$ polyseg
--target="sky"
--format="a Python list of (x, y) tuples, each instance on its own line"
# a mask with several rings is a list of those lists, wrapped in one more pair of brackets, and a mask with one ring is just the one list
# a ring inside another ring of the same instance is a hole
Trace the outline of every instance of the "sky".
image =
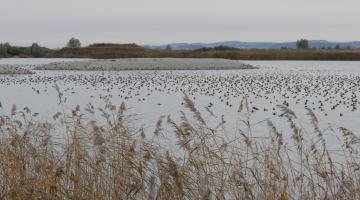
[(0, 42), (9, 42), (15, 45), (29, 45), (35, 41), (41, 45), (51, 47), (63, 47), (71, 37), (79, 38), (84, 45), (99, 42), (151, 44), (153, 45), (182, 42), (213, 42), (234, 40), (238, 41), (259, 42), (272, 41), (276, 42), (293, 41), (300, 38), (313, 39), (323, 39), (333, 41), (351, 41), (360, 40), (360, 14), (358, 10), (360, 6), (360, 0), (0, 0)]

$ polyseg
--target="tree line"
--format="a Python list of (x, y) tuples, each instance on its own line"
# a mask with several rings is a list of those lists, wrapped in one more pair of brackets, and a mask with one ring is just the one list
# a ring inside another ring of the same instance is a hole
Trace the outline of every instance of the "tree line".
[(34, 43), (29, 47), (25, 47), (13, 46), (8, 43), (0, 43), (0, 57), (12, 57), (16, 56), (21, 57), (42, 57), (44, 56), (51, 51), (51, 50), (45, 47), (41, 47), (38, 43)]
[[(14, 46), (7, 42), (3, 43), (0, 43), (0, 57), (44, 57), (53, 50), (50, 49), (45, 47), (40, 46), (38, 43), (32, 43), (32, 45), (28, 47), (26, 47)], [(72, 38), (67, 42), (66, 47), (71, 48), (80, 48), (81, 46), (80, 40), (75, 38)]]

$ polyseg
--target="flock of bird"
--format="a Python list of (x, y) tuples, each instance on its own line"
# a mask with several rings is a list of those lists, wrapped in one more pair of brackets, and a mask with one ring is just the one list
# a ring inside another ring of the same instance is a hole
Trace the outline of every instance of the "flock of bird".
[[(145, 103), (147, 98), (155, 93), (166, 94), (185, 93), (195, 101), (201, 96), (206, 98), (208, 107), (216, 106), (220, 103), (224, 106), (237, 109), (236, 103), (243, 98), (247, 98), (252, 112), (273, 112), (270, 114), (277, 115), (275, 107), (281, 103), (290, 107), (297, 106), (310, 108), (316, 112), (327, 116), (330, 111), (341, 117), (348, 112), (356, 112), (359, 103), (358, 98), (359, 92), (360, 76), (349, 74), (337, 74), (305, 72), (282, 72), (258, 69), (256, 70), (221, 71), (166, 71), (100, 72), (53, 72), (39, 71), (35, 74), (16, 76), (0, 76), (0, 86), (15, 85), (28, 85), (38, 96), (51, 89), (56, 83), (66, 92), (73, 95), (77, 95), (77, 88), (81, 87), (88, 91), (89, 98), (95, 98), (91, 91), (101, 92), (102, 96), (112, 97), (117, 96), (126, 101), (130, 99)], [(258, 102), (266, 102), (261, 104)]]

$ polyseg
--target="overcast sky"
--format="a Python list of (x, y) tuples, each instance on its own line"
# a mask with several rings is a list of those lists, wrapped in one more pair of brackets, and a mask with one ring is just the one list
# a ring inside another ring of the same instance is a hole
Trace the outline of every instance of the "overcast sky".
[(123, 43), (134, 42), (140, 44), (162, 44), (178, 42), (211, 42), (231, 40), (248, 41), (293, 41), (299, 38), (316, 39), (324, 39), (334, 41), (347, 41), (360, 40), (360, 0), (0, 0), (1, 11), (0, 24), (0, 41), (7, 41), (12, 44), (23, 45), (28, 45), (34, 42), (51, 47), (62, 47), (70, 37), (77, 37), (85, 44), (96, 42), (119, 42)]

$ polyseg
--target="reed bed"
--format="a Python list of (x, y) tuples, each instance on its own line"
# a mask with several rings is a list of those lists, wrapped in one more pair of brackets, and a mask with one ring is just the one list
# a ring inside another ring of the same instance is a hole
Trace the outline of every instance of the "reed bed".
[[(311, 130), (306, 130), (297, 120), (297, 116), (286, 105), (279, 105), (284, 119), (288, 121), (291, 132), (281, 133), (270, 119), (264, 121), (268, 127), (264, 132), (265, 137), (260, 139), (252, 136), (251, 130), (255, 124), (251, 120), (251, 114), (246, 100), (241, 101), (238, 112), (244, 115), (242, 122), (246, 128), (240, 130), (231, 141), (223, 137), (221, 127), (227, 124), (222, 118), (217, 126), (211, 127), (190, 98), (184, 95), (184, 110), (179, 121), (175, 121), (169, 116), (161, 116), (152, 135), (146, 135), (143, 129), (134, 127), (125, 104), (115, 105), (107, 99), (103, 108), (95, 108), (90, 104), (78, 106), (68, 111), (62, 102), (62, 92), (57, 88), (59, 95), (59, 112), (54, 114), (53, 118), (43, 121), (28, 108), (18, 109), (14, 104), (9, 115), (4, 114), (0, 115), (0, 199), (178, 199), (354, 199), (360, 199), (360, 166), (358, 154), (358, 145), (360, 141), (357, 135), (343, 127), (332, 127), (326, 130), (322, 130), (314, 113), (309, 108), (308, 112)], [(329, 150), (325, 137), (325, 131), (336, 131), (343, 135), (338, 135), (342, 148), (338, 151)], [(176, 138), (176, 145), (169, 149), (160, 142), (168, 137)], [(292, 135), (292, 141), (284, 141), (284, 134)], [(341, 155), (341, 161), (336, 161), (336, 155)], [(206, 110), (213, 115), (212, 110)], [(163, 128), (168, 125), (171, 129)]]
[(83, 58), (104, 59), (127, 58), (166, 58), (170, 57), (175, 58), (219, 58), (237, 60), (360, 60), (360, 53), (359, 49), (241, 49), (223, 48), (187, 50), (177, 50), (155, 49), (147, 49), (134, 44), (102, 44), (96, 45), (97, 44), (91, 46), (82, 48), (65, 48), (48, 52), (44, 57), (71, 58)]

